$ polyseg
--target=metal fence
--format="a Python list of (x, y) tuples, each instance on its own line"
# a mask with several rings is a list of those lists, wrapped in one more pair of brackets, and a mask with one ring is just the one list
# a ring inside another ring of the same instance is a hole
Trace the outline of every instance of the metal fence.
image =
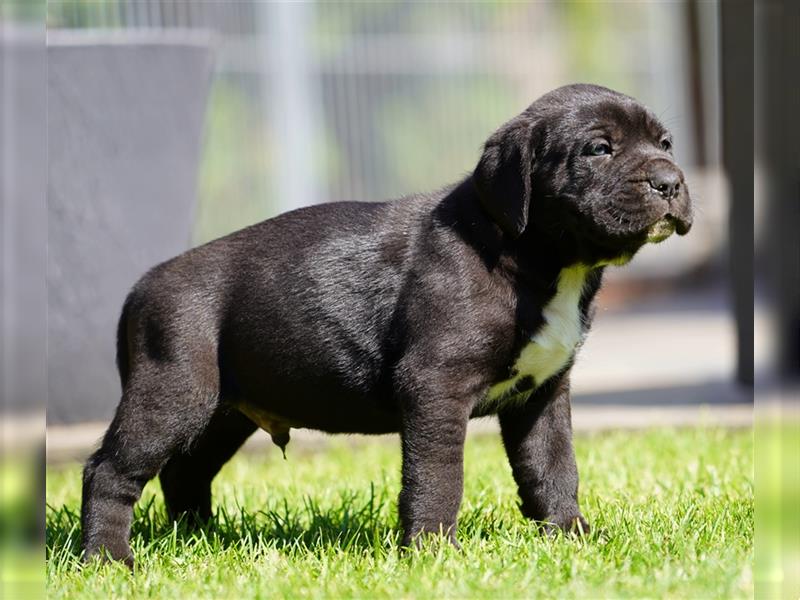
[[(699, 214), (694, 229), (700, 233), (681, 240), (664, 255), (663, 249), (645, 248), (630, 267), (610, 274), (612, 293), (616, 277), (645, 280), (616, 288), (618, 298), (659, 278), (658, 290), (675, 274), (708, 273), (709, 258), (723, 248), (725, 205), (719, 187), (696, 185), (719, 162), (717, 120), (701, 116), (719, 114), (716, 4), (692, 1), (681, 3), (516, 2), (512, 3), (306, 2), (150, 0), (96, 2), (51, 0), (48, 4), (48, 29), (87, 30), (86, 40), (102, 39), (104, 43), (148, 39), (170, 44), (180, 30), (193, 30), (187, 39), (214, 39), (216, 63), (211, 96), (207, 107), (193, 241), (199, 243), (294, 207), (331, 200), (378, 200), (435, 188), (458, 179), (475, 167), (483, 141), (499, 125), (549, 89), (575, 81), (597, 82), (626, 92), (648, 103), (675, 133), (677, 158), (686, 169)], [(88, 343), (100, 356), (88, 361), (104, 376), (112, 375), (109, 327), (96, 327), (99, 341)], [(85, 417), (67, 395), (60, 390), (66, 420)], [(97, 395), (95, 406), (110, 410), (116, 382)], [(88, 394), (76, 395), (88, 407)], [(103, 30), (103, 36), (93, 36), (89, 30)]]
[(49, 28), (99, 28), (116, 30), (181, 28), (204, 29), (217, 33), (217, 72), (209, 109), (199, 187), (200, 198), (195, 241), (202, 241), (292, 207), (337, 199), (375, 200), (442, 186), (473, 168), (482, 142), (492, 130), (548, 89), (573, 81), (597, 81), (640, 97), (666, 120), (677, 136), (679, 158), (685, 165), (715, 159), (716, 123), (702, 123), (698, 117), (717, 100), (713, 82), (703, 88), (699, 101), (690, 75), (698, 71), (715, 82), (714, 52), (702, 51), (699, 59), (690, 55), (692, 24), (699, 25), (701, 50), (713, 49), (716, 42), (714, 3), (488, 3), (330, 2), (308, 3), (182, 0), (49, 1)]

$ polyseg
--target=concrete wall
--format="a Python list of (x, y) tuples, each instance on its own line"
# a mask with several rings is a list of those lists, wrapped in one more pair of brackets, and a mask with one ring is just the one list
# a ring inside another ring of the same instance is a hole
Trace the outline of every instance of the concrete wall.
[(109, 419), (119, 399), (120, 388), (114, 364), (116, 323), (126, 292), (149, 267), (188, 249), (193, 221), (198, 163), (205, 109), (211, 74), (211, 55), (207, 37), (180, 33), (102, 35), (90, 32), (50, 33), (48, 43), (48, 256), (47, 260), (48, 352), (48, 419), (50, 423)]

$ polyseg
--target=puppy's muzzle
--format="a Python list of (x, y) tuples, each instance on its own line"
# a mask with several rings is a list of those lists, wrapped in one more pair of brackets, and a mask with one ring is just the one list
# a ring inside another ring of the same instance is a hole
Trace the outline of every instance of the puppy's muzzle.
[(682, 173), (673, 165), (660, 160), (653, 169), (652, 167), (648, 175), (648, 182), (652, 190), (653, 190), (669, 201), (676, 196), (680, 192), (680, 188), (683, 181)]
[(650, 228), (648, 232), (648, 241), (661, 241), (676, 231), (679, 235), (686, 235), (691, 228), (693, 219), (688, 191), (682, 171), (671, 161), (661, 159), (652, 162), (648, 167), (647, 179), (651, 193), (657, 194), (666, 201), (666, 211)]

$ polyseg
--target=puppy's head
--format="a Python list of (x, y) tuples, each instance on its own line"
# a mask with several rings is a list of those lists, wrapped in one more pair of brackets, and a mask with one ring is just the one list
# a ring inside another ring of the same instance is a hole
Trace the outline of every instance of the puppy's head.
[(646, 242), (660, 242), (675, 232), (682, 236), (689, 231), (692, 221), (690, 198), (683, 174), (672, 157), (672, 136), (652, 113), (632, 98), (599, 86), (577, 84), (560, 88), (543, 96), (520, 115), (503, 126), (487, 141), (483, 155), (473, 175), (483, 207), (508, 236), (516, 238), (529, 231), (557, 238), (574, 240), (582, 254), (601, 259), (627, 258)]

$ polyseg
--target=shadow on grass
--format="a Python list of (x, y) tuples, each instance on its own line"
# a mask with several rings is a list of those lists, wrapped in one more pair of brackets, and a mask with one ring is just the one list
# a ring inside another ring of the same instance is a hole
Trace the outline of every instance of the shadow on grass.
[[(188, 519), (182, 518), (176, 522), (169, 520), (162, 503), (152, 496), (135, 507), (131, 538), (135, 554), (144, 549), (175, 555), (187, 551), (204, 551), (213, 552), (229, 548), (244, 550), (272, 549), (286, 553), (300, 551), (322, 554), (331, 550), (384, 556), (398, 549), (401, 536), (394, 500), (385, 491), (377, 495), (372, 484), (368, 494), (353, 492), (343, 493), (334, 505), (323, 507), (309, 496), (292, 506), (287, 497), (262, 510), (255, 511), (240, 507), (233, 510), (220, 506), (210, 521), (200, 526), (191, 526)], [(52, 507), (48, 505), (46, 524), (46, 556), (48, 561), (74, 563), (80, 559), (80, 519), (78, 510), (71, 506)], [(466, 512), (460, 519), (459, 530), (468, 538), (488, 539), (510, 524), (495, 507), (482, 506)]]
[[(162, 503), (153, 496), (135, 506), (131, 535), (133, 547), (156, 547), (176, 551), (201, 545), (213, 550), (235, 547), (240, 548), (270, 548), (280, 551), (289, 551), (300, 547), (311, 551), (334, 548), (343, 551), (386, 551), (397, 546), (400, 536), (396, 515), (392, 515), (392, 506), (385, 494), (377, 497), (372, 485), (368, 497), (357, 493), (343, 494), (335, 505), (324, 508), (307, 496), (297, 506), (292, 506), (287, 499), (263, 510), (254, 511), (239, 507), (234, 510), (218, 507), (210, 521), (199, 526), (192, 526), (189, 519), (183, 517), (176, 522), (168, 519)], [(46, 555), (48, 560), (58, 557), (59, 562), (65, 560), (78, 560), (80, 556), (80, 517), (77, 508), (66, 505), (57, 508), (48, 505), (46, 523)]]

